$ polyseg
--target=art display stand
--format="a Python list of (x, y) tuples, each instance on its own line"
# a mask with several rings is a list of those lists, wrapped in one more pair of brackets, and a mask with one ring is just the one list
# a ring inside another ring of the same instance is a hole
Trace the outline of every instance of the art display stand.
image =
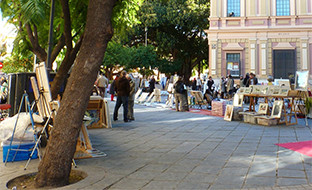
[(91, 124), (86, 127), (90, 129), (93, 128), (112, 128), (112, 124), (111, 119), (109, 115), (109, 108), (108, 103), (106, 100), (99, 96), (91, 96), (88, 104), (87, 111), (92, 111), (96, 113), (93, 119), (91, 120), (96, 120), (91, 123)]
[(203, 105), (208, 106), (208, 104), (206, 100), (204, 100), (203, 96), (201, 91), (196, 91), (192, 90), (191, 92), (190, 90), (190, 94), (194, 97), (195, 97), (195, 106), (199, 106), (200, 108), (201, 109)]

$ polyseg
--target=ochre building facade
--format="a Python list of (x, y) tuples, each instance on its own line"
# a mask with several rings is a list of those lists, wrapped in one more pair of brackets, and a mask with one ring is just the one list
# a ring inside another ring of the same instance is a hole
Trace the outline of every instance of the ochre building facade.
[(235, 77), (243, 76), (247, 73), (255, 73), (261, 81), (265, 81), (270, 74), (276, 79), (287, 79), (290, 74), (294, 75), (296, 71), (308, 70), (310, 87), (312, 82), (312, 0), (211, 0), (210, 27), (206, 32), (208, 33), (209, 51), (209, 74), (214, 78), (218, 78), (230, 74)]

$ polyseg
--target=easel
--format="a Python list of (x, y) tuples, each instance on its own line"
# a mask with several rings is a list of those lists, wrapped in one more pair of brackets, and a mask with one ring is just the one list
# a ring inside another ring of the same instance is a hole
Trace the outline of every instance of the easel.
[[(12, 149), (12, 143), (14, 138), (14, 134), (17, 126), (17, 124), (23, 103), (25, 103), (25, 108), (26, 112), (29, 112), (31, 122), (33, 131), (34, 129), (34, 122), (32, 114), (33, 114), (32, 109), (30, 105), (29, 99), (27, 94), (25, 91), (22, 97), (18, 113), (16, 121), (14, 127), (12, 135), (10, 142), (9, 149), (8, 149), (5, 161), (5, 166), (7, 162), (9, 157), (10, 151), (13, 150), (15, 151), (15, 153), (12, 159), (12, 163), (14, 161), (18, 151), (25, 151), (29, 152), (29, 150), (24, 149), (20, 149), (21, 144), (21, 140), (17, 149)], [(34, 153), (36, 149), (39, 155), (39, 148), (35, 146), (31, 155), (29, 158), (29, 161), (32, 157), (33, 155), (33, 151)], [(36, 142), (36, 136), (34, 133), (34, 139)], [(39, 156), (40, 158), (40, 155)]]

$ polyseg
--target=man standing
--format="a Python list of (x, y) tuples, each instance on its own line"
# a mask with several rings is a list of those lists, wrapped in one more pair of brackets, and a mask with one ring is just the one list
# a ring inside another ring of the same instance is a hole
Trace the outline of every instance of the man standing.
[(117, 98), (116, 105), (115, 105), (113, 117), (114, 121), (118, 120), (118, 111), (121, 105), (123, 105), (123, 110), (124, 122), (129, 122), (127, 115), (128, 113), (128, 101), (130, 90), (130, 85), (129, 80), (126, 78), (127, 72), (122, 70), (120, 78), (117, 80), (115, 85), (116, 85)]
[(156, 82), (154, 76), (152, 76), (149, 82), (149, 94), (153, 93), (153, 92), (155, 88), (155, 84)]
[(232, 98), (232, 94), (234, 93), (234, 80), (230, 74), (228, 76), (227, 87), (227, 91), (229, 98)]
[(100, 92), (100, 96), (103, 98), (106, 97), (106, 89), (108, 85), (108, 79), (103, 75), (105, 74), (101, 73), (98, 78), (96, 82), (96, 84)]
[(187, 91), (183, 82), (183, 78), (181, 77), (179, 77), (177, 82), (174, 85), (174, 93), (175, 101), (176, 111), (189, 111), (187, 99)]
[(128, 115), (127, 113), (128, 120), (132, 120), (131, 121), (135, 120), (134, 117), (134, 113), (133, 109), (134, 105), (135, 93), (135, 82), (134, 82), (132, 74), (128, 74), (127, 77), (128, 81), (129, 79), (130, 86), (130, 90), (128, 102)]
[(211, 91), (209, 92), (213, 92), (213, 87), (214, 81), (210, 75), (207, 83), (208, 89)]

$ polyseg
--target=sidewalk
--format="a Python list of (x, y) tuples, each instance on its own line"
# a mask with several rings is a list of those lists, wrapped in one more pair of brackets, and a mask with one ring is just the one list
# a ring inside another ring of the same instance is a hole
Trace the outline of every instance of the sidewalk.
[[(287, 126), (283, 125), (268, 127), (257, 125), (253, 125), (235, 121), (231, 122), (224, 121), (223, 118), (203, 115), (187, 112), (176, 112), (170, 109), (149, 107), (135, 104), (135, 121), (125, 124), (122, 119), (122, 107), (119, 111), (119, 120), (113, 123), (113, 129), (90, 129), (89, 134), (93, 147), (106, 153), (107, 157), (77, 160), (78, 170), (84, 171), (88, 174), (87, 178), (75, 184), (57, 189), (143, 189), (210, 189), (312, 189), (312, 158), (296, 152), (274, 145), (278, 143), (303, 141), (312, 140), (312, 122), (309, 118), (309, 127), (304, 126), (304, 120), (300, 118), (298, 126)], [(0, 163), (0, 189), (4, 189), (6, 182), (14, 177), (36, 171), (39, 160), (32, 160), (26, 172), (23, 168), (26, 162), (19, 162), (9, 163), (5, 166)], [(115, 102), (109, 102), (111, 114)]]

